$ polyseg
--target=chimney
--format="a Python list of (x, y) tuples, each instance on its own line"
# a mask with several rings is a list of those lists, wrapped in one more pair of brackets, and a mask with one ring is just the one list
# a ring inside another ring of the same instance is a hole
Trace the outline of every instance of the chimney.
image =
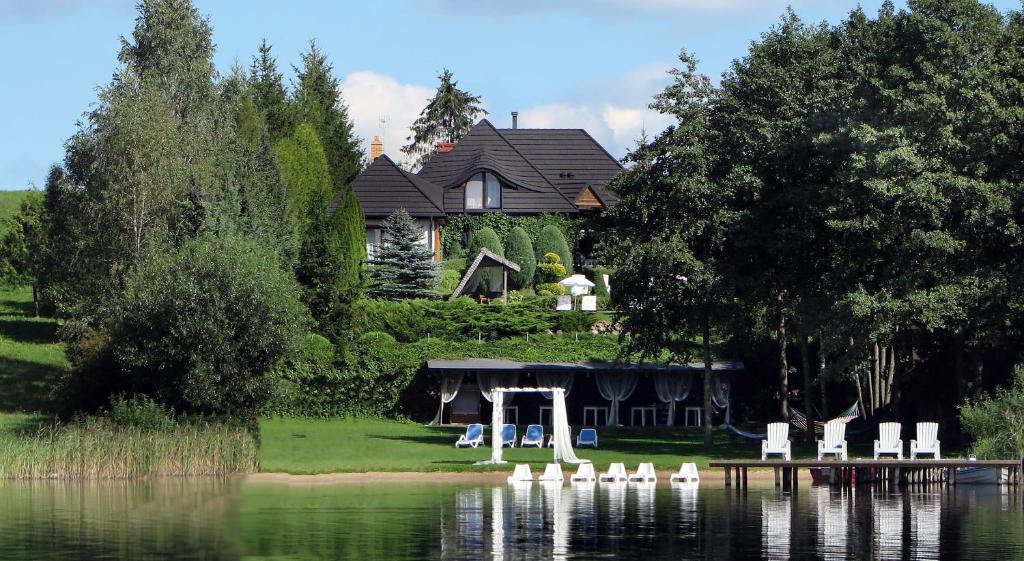
[(455, 147), (455, 143), (451, 142), (435, 142), (436, 153), (446, 153), (451, 151)]
[(382, 155), (383, 151), (383, 144), (381, 138), (375, 135), (371, 143), (370, 158), (371, 162), (375, 160)]
[(518, 123), (518, 113), (517, 111), (513, 111), (512, 113), (511, 111), (512, 121), (512, 129), (517, 129)]

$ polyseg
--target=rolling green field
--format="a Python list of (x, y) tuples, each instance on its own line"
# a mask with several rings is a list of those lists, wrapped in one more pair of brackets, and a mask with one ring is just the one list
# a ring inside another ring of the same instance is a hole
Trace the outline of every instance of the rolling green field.
[[(416, 423), (368, 419), (329, 420), (288, 418), (272, 418), (261, 421), (261, 471), (297, 474), (313, 474), (337, 472), (399, 471), (477, 471), (487, 469), (509, 470), (509, 466), (479, 467), (472, 464), (490, 457), (490, 447), (456, 449), (453, 445), (464, 429), (448, 427), (426, 427)], [(578, 457), (592, 460), (601, 470), (610, 462), (625, 462), (629, 467), (644, 462), (654, 462), (657, 468), (676, 470), (682, 462), (695, 462), (702, 470), (710, 460), (760, 458), (760, 443), (716, 432), (714, 445), (708, 448), (703, 445), (702, 432), (667, 427), (647, 428), (598, 428), (601, 448), (577, 450)], [(503, 458), (512, 463), (529, 463), (537, 470), (552, 461), (552, 449), (506, 449)], [(817, 452), (814, 444), (794, 443), (794, 458), (813, 458)], [(871, 456), (871, 443), (851, 443), (851, 457)], [(519, 427), (520, 438), (525, 427)]]
[(4, 287), (0, 289), (0, 389), (0, 413), (18, 413), (52, 412), (54, 407), (53, 388), (69, 367), (64, 348), (56, 335), (57, 324), (53, 319), (32, 317), (28, 314), (31, 304), (31, 289), (26, 287), (11, 288)]
[(27, 190), (11, 191), (0, 190), (0, 238), (6, 234), (8, 220), (17, 210), (28, 192)]

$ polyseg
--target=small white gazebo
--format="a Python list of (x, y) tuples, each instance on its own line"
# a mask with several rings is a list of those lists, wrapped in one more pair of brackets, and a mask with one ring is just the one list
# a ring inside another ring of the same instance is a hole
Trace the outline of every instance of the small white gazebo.
[(476, 462), (477, 465), (504, 464), (503, 455), (503, 443), (501, 434), (504, 421), (504, 394), (522, 392), (543, 392), (552, 394), (552, 413), (554, 462), (574, 464), (590, 462), (586, 460), (577, 458), (572, 447), (565, 402), (565, 389), (561, 387), (499, 387), (491, 389), (492, 401), (492, 454), (489, 460)]
[(595, 287), (594, 283), (581, 274), (574, 274), (560, 281), (557, 283), (570, 289), (570, 295), (575, 299), (575, 297), (589, 294), (590, 290)]

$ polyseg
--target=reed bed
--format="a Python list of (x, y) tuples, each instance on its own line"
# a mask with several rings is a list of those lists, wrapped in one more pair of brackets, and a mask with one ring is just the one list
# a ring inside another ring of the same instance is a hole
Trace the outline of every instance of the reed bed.
[(214, 424), (185, 424), (157, 431), (115, 425), (102, 419), (91, 419), (87, 421), (63, 425), (44, 425), (35, 433), (0, 433), (0, 479), (51, 479), (66, 480), (125, 479), (157, 477), (221, 476), (258, 471), (258, 443), (251, 433), (241, 428)]

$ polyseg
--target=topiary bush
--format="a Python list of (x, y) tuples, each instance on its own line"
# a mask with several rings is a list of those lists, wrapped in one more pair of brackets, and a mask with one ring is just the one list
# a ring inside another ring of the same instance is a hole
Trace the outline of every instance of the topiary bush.
[(458, 286), (459, 282), (461, 281), (462, 275), (458, 270), (446, 269), (442, 269), (440, 280), (434, 290), (441, 295), (451, 295)]
[(557, 254), (565, 270), (567, 275), (571, 275), (573, 271), (573, 262), (571, 253), (562, 230), (552, 225), (548, 225), (541, 230), (534, 246), (538, 262), (543, 261), (548, 253), (553, 253)]
[(547, 296), (560, 296), (566, 294), (566, 287), (557, 283), (541, 283), (536, 286), (535, 289), (537, 295), (542, 297)]
[(510, 272), (509, 277), (510, 283), (514, 289), (523, 289), (532, 286), (537, 264), (532, 242), (529, 236), (523, 228), (516, 226), (510, 231), (507, 244), (506, 257), (520, 266), (520, 272)]
[(567, 272), (558, 254), (550, 252), (543, 256), (542, 260), (537, 266), (536, 278), (539, 284), (548, 284), (555, 283), (567, 277)]

